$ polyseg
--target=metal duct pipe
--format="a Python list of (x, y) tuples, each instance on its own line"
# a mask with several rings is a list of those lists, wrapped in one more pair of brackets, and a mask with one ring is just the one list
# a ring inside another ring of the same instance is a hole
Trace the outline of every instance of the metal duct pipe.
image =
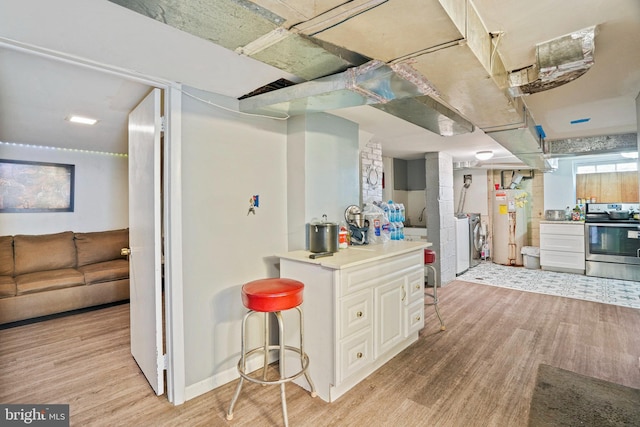
[(576, 79), (588, 71), (594, 63), (594, 57), (596, 25), (588, 28), (541, 43), (536, 45), (536, 64), (526, 68), (509, 73), (510, 93), (513, 97), (540, 92), (558, 87)]
[(395, 64), (390, 66), (380, 61), (375, 60), (340, 73), (240, 100), (240, 111), (250, 113), (278, 116), (280, 117), (336, 110), (342, 108), (364, 105), (370, 105), (441, 135), (449, 135), (472, 132), (473, 124), (435, 99), (438, 94), (434, 87), (408, 64)]

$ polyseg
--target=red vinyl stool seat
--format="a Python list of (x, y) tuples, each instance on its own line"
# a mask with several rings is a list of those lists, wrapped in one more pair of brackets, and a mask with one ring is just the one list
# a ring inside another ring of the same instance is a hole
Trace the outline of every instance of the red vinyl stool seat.
[(283, 278), (276, 278), (272, 279), (263, 279), (250, 282), (242, 286), (242, 301), (244, 306), (249, 309), (260, 312), (271, 312), (282, 311), (294, 308), (300, 305), (303, 301), (303, 291), (304, 287), (303, 283), (295, 280)]
[(428, 284), (428, 270), (431, 270), (433, 273), (434, 281), (432, 294), (425, 292), (425, 295), (431, 297), (433, 300), (433, 302), (425, 305), (433, 305), (435, 309), (438, 318), (440, 322), (440, 330), (443, 331), (446, 329), (443, 321), (439, 312), (438, 303), (438, 297), (437, 290), (438, 286), (437, 279), (437, 271), (434, 265), (436, 261), (436, 251), (429, 249), (424, 249), (425, 281), (425, 289)]
[(436, 252), (433, 250), (429, 249), (425, 249), (424, 252), (424, 264), (434, 264), (436, 260)]
[[(250, 310), (243, 316), (241, 334), (241, 356), (237, 366), (240, 379), (226, 416), (227, 420), (233, 420), (233, 410), (239, 396), (244, 380), (265, 385), (280, 385), (284, 424), (288, 427), (288, 422), (285, 389), (285, 383), (290, 382), (304, 375), (310, 387), (312, 397), (316, 396), (315, 388), (308, 372), (309, 358), (304, 349), (304, 342), (303, 313), (300, 307), (303, 301), (304, 284), (296, 280), (285, 278), (270, 278), (257, 280), (243, 284), (241, 296), (243, 305)], [(281, 312), (295, 308), (299, 315), (299, 330), (300, 344), (298, 348), (285, 344), (284, 320)], [(264, 317), (263, 328), (263, 342), (261, 346), (248, 350), (246, 349), (247, 321), (251, 316), (262, 312)], [(270, 351), (279, 351), (279, 379), (267, 379), (267, 371)], [(263, 353), (262, 378), (257, 378), (255, 374), (259, 369), (251, 373), (247, 371), (247, 359), (255, 353)], [(286, 352), (296, 354), (300, 361), (300, 369), (288, 375), (285, 366), (285, 358)], [(274, 314), (278, 324), (278, 344), (270, 344), (270, 327), (269, 314)]]

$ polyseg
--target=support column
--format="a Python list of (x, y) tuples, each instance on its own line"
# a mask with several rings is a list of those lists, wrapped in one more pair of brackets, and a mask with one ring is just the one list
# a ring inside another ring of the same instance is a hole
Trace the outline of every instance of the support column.
[(425, 153), (425, 165), (426, 183), (425, 194), (426, 200), (427, 240), (433, 244), (432, 249), (436, 250), (436, 268), (439, 273), (437, 285), (441, 286), (455, 279), (456, 261), (456, 246), (454, 212), (453, 167), (452, 157), (446, 153), (436, 152)]

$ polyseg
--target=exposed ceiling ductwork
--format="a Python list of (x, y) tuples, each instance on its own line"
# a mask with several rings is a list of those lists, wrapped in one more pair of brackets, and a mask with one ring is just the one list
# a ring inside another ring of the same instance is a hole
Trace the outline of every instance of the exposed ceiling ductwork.
[(547, 141), (545, 143), (545, 153), (554, 157), (573, 156), (581, 154), (596, 154), (616, 152), (632, 152), (638, 150), (638, 136), (636, 132), (629, 134), (623, 134), (603, 136), (576, 138)]
[(530, 112), (518, 95), (551, 88), (576, 78), (594, 62), (592, 57), (595, 27), (537, 45), (537, 64), (514, 73), (507, 72), (499, 52), (502, 32), (490, 32), (470, 0), (331, 0), (307, 2), (262, 0), (219, 0), (215, 2), (185, 3), (179, 0), (110, 0), (116, 3), (292, 74), (301, 80), (295, 85), (243, 99), (240, 103), (242, 111), (283, 116), (333, 110), (359, 105), (369, 105), (441, 135), (453, 135), (472, 131), (475, 125), (531, 167), (547, 171), (551, 168), (545, 157), (540, 133)]
[(539, 92), (561, 86), (579, 77), (588, 71), (594, 63), (594, 55), (596, 27), (594, 26), (536, 45), (536, 64), (530, 66), (520, 70), (509, 72), (510, 94), (515, 97)]
[(473, 124), (454, 111), (441, 104), (435, 99), (437, 92), (426, 79), (406, 64), (387, 65), (380, 61), (372, 61), (361, 66), (351, 68), (344, 72), (240, 100), (240, 110), (244, 112), (276, 116), (280, 117), (328, 111), (355, 106), (370, 105), (436, 133), (449, 136), (473, 131)]

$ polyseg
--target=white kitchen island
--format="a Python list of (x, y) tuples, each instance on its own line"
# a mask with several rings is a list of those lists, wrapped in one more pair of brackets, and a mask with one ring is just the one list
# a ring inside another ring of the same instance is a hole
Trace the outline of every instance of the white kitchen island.
[[(328, 402), (332, 402), (418, 339), (418, 332), (424, 327), (424, 249), (432, 245), (427, 242), (392, 241), (383, 244), (362, 246), (352, 246), (329, 257), (310, 259), (308, 251), (295, 251), (280, 255), (280, 276), (299, 280), (305, 284), (303, 308), (305, 319), (305, 349), (310, 359), (310, 373), (319, 397)], [(290, 311), (286, 313), (288, 329), (287, 334), (287, 344), (296, 344), (296, 319)], [(287, 358), (287, 372), (294, 372), (299, 365)], [(306, 382), (303, 377), (295, 382), (308, 389)]]

